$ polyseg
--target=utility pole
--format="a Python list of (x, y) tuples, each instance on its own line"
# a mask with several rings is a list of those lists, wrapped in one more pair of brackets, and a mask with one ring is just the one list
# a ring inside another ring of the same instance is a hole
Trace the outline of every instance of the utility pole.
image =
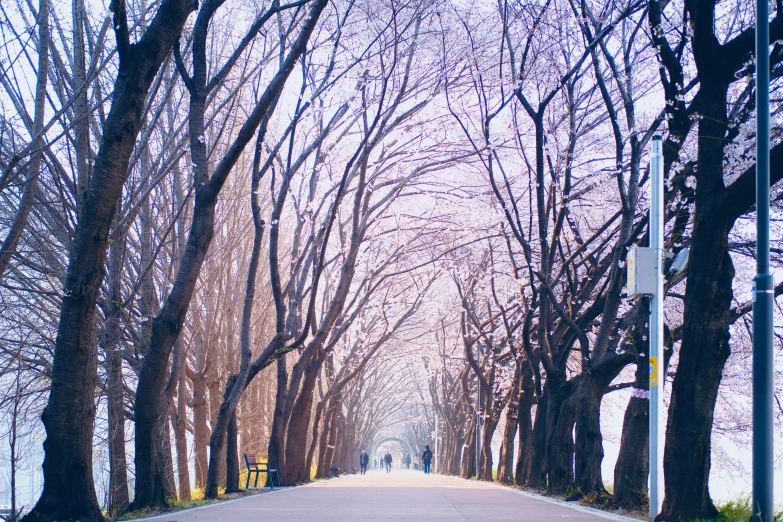
[[(475, 467), (476, 479), (479, 479), (479, 475), (481, 448), (481, 426), (482, 422), (481, 407), (481, 378), (479, 373), (477, 373), (477, 411), (476, 434), (476, 465)], [(477, 342), (478, 366), (480, 373), (482, 359), (482, 345)]]
[[(649, 390), (634, 390), (638, 397), (646, 397), (649, 401), (649, 515), (651, 521), (661, 512), (664, 491), (662, 459), (664, 446), (664, 435), (662, 417), (664, 413), (663, 400), (664, 375), (663, 328), (663, 302), (665, 297), (663, 271), (663, 241), (664, 237), (663, 216), (663, 171), (662, 140), (661, 136), (653, 136), (650, 164), (651, 178), (651, 196), (649, 225), (650, 239), (649, 247), (632, 247), (627, 258), (627, 292), (629, 297), (649, 298), (650, 308), (649, 335)], [(682, 263), (683, 267), (687, 260), (687, 251), (683, 250)]]
[(752, 522), (773, 522), (773, 464), (774, 458), (773, 443), (773, 406), (772, 401), (774, 385), (773, 364), (773, 318), (774, 280), (769, 272), (770, 258), (769, 229), (770, 223), (769, 114), (769, 15), (767, 0), (756, 0), (756, 104), (757, 110), (756, 175), (757, 227), (757, 274), (754, 280), (753, 305), (753, 442), (752, 457), (753, 469)]
[(439, 457), (438, 459), (439, 452), (438, 450), (439, 446), (438, 419), (438, 415), (436, 411), (435, 414), (435, 452), (434, 456), (435, 464), (435, 473), (438, 473), (438, 465)]
[(664, 298), (663, 269), (663, 238), (664, 234), (663, 217), (663, 171), (662, 140), (661, 136), (654, 136), (652, 142), (651, 167), (651, 198), (649, 230), (650, 234), (650, 247), (654, 260), (653, 280), (654, 288), (650, 302), (650, 312), (649, 335), (650, 339), (649, 358), (650, 369), (649, 384), (649, 503), (650, 519), (654, 520), (661, 510), (664, 490), (662, 458), (664, 446), (664, 435), (662, 417), (664, 412), (663, 401), (664, 374), (663, 369), (663, 302)]
[(476, 434), (476, 459), (475, 474), (477, 480), (479, 477), (480, 456), (481, 448), (481, 381), (479, 376), (477, 374), (477, 411)]

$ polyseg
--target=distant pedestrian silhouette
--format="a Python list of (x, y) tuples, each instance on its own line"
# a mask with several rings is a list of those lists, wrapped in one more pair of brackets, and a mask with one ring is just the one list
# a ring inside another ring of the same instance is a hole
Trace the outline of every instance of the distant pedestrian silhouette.
[(386, 470), (388, 474), (391, 470), (391, 465), (393, 460), (392, 455), (388, 451), (384, 457), (384, 461), (386, 466)]
[(422, 460), (424, 468), (424, 473), (429, 475), (430, 471), (431, 462), (433, 455), (428, 445), (427, 445), (424, 452), (422, 456)]
[(367, 455), (365, 451), (362, 451), (359, 458), (360, 462), (360, 472), (362, 475), (366, 473), (367, 469), (367, 466), (369, 462), (369, 455)]

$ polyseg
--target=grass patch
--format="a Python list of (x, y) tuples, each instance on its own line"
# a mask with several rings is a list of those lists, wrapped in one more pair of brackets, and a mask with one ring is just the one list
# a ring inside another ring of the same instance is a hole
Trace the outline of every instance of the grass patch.
[(198, 507), (218, 502), (218, 499), (201, 499), (188, 500), (169, 500), (169, 506), (165, 508), (156, 508), (144, 509), (127, 512), (116, 518), (113, 520), (125, 520), (157, 514), (164, 513), (173, 509), (180, 509)]
[[(717, 518), (713, 519), (702, 519), (696, 522), (747, 522), (752, 515), (751, 500), (749, 497), (743, 497), (717, 506), (719, 513)], [(779, 522), (783, 522), (783, 511), (775, 514), (775, 520)]]
[(587, 506), (596, 507), (602, 509), (606, 509), (608, 506), (612, 496), (602, 493), (592, 492), (585, 495), (580, 499), (580, 503)]
[(202, 498), (188, 501), (186, 500), (169, 501), (169, 507), (178, 509), (196, 507), (202, 506), (217, 502), (219, 499), (214, 499), (210, 500)]
[(131, 511), (127, 512), (113, 518), (109, 513), (104, 512), (104, 516), (109, 520), (125, 520), (177, 511), (184, 509), (204, 506), (244, 496), (252, 493), (253, 488), (248, 489), (244, 489), (245, 480), (247, 476), (247, 471), (243, 470), (240, 476), (240, 491), (229, 495), (225, 495), (225, 486), (219, 486), (219, 497), (214, 499), (208, 499), (204, 498), (204, 488), (195, 488), (191, 490), (191, 500), (185, 500), (169, 499), (167, 507), (157, 507)]

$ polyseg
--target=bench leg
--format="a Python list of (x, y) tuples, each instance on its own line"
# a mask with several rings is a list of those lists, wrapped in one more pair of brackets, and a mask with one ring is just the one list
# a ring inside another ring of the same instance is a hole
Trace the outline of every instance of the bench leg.
[(255, 479), (254, 488), (257, 488), (258, 476), (259, 478), (260, 472), (258, 471), (254, 472), (256, 473)]
[(248, 469), (248, 473), (246, 481), (246, 485), (245, 489), (247, 489), (249, 488), (249, 484), (250, 478), (252, 472), (249, 470)]

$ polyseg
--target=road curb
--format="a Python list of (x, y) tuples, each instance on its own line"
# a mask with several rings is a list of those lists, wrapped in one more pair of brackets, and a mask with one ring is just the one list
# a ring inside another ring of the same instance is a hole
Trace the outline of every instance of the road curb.
[(541, 501), (565, 507), (575, 511), (593, 515), (605, 519), (626, 522), (640, 522), (641, 519), (625, 516), (569, 502), (549, 497), (542, 495), (492, 482), (482, 481), (473, 481), (459, 477), (447, 475), (439, 475), (441, 476), (461, 481), (482, 483), (493, 487)]

